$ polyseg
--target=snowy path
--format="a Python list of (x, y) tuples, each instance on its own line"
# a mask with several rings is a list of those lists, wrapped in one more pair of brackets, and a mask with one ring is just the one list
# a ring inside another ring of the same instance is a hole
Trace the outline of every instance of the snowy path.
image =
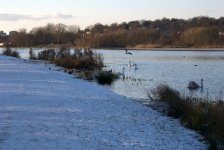
[(77, 150), (82, 149), (115, 150), (147, 149), (145, 150), (156, 149), (186, 149), (206, 149), (208, 145), (201, 143), (199, 135), (192, 131), (184, 128), (179, 124), (177, 120), (162, 116), (149, 108), (118, 95), (96, 84), (74, 78), (70, 75), (54, 70), (49, 70), (45, 64), (34, 64), (25, 62), (20, 59), (16, 59), (9, 57), (0, 56), (0, 149), (7, 150), (68, 150), (72, 149)]

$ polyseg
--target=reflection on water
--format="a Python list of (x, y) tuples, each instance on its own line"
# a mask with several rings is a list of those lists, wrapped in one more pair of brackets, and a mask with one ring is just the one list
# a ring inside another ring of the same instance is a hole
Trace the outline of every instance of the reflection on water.
[[(182, 92), (188, 94), (200, 96), (208, 96), (211, 98), (216, 98), (220, 99), (221, 95), (223, 100), (224, 96), (221, 94), (221, 90), (224, 90), (224, 52), (218, 51), (158, 51), (158, 48), (157, 51), (144, 51), (138, 50), (132, 51), (133, 55), (129, 55), (125, 54), (125, 51), (119, 50), (96, 50), (103, 54), (105, 63), (108, 67), (105, 69), (111, 69), (116, 72), (122, 72), (123, 67), (124, 69), (125, 78), (117, 80), (114, 84), (108, 87), (110, 89), (115, 92), (125, 96), (137, 99), (147, 99), (147, 91), (153, 88), (160, 83), (165, 83)], [(191, 92), (187, 89), (187, 85), (189, 81), (196, 81), (199, 85), (202, 77), (204, 80), (204, 87), (203, 91), (199, 90)], [(13, 49), (19, 51), (22, 58), (28, 58), (28, 53), (29, 49)], [(33, 49), (36, 54), (44, 49)], [(129, 67), (129, 63), (138, 65)]]

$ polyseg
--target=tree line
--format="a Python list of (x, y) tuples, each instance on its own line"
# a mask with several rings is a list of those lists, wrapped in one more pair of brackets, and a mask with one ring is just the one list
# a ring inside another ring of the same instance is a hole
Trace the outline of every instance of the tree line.
[(62, 24), (48, 24), (42, 27), (36, 27), (30, 30), (28, 33), (26, 29), (21, 29), (13, 34), (9, 35), (5, 41), (9, 43), (13, 46), (21, 47), (22, 46), (28, 47), (31, 46), (37, 46), (58, 45), (65, 44), (76, 47), (108, 48), (140, 47), (144, 48), (145, 47), (220, 47), (224, 46), (224, 17), (222, 17), (217, 19), (209, 17), (202, 16), (198, 17), (195, 17), (187, 20), (174, 18), (170, 19), (166, 18), (155, 20), (156, 21), (146, 20), (125, 22), (118, 24), (119, 23), (114, 23), (110, 25), (104, 25), (100, 23), (90, 26), (82, 30), (77, 26), (69, 26)]

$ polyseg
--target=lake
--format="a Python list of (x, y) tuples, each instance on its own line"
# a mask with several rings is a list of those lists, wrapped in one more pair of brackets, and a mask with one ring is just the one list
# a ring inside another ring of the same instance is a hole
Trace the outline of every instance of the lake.
[[(215, 51), (211, 49), (204, 51), (191, 51), (194, 49), (180, 49), (183, 51), (178, 51), (179, 49), (158, 49), (151, 49), (150, 51), (140, 50), (134, 50), (130, 51), (133, 55), (125, 54), (125, 50), (105, 50), (94, 50), (101, 53), (102, 53), (104, 58), (104, 62), (107, 67), (105, 68), (117, 72), (122, 72), (124, 67), (124, 71), (125, 79), (119, 79), (112, 84), (111, 86), (107, 86), (109, 89), (119, 94), (135, 99), (147, 99), (147, 92), (154, 88), (157, 84), (163, 83), (167, 84), (181, 92), (195, 96), (205, 97), (207, 96), (212, 99), (224, 99), (224, 51)], [(199, 85), (202, 77), (204, 81), (204, 86), (203, 90), (189, 91), (187, 87), (189, 81), (196, 81)], [(19, 51), (22, 58), (28, 58), (28, 53), (29, 49), (23, 49), (13, 49)], [(36, 53), (41, 51), (43, 49), (37, 49), (33, 49)], [(136, 66), (130, 66), (129, 63), (136, 64)], [(0, 48), (0, 53), (2, 50)]]

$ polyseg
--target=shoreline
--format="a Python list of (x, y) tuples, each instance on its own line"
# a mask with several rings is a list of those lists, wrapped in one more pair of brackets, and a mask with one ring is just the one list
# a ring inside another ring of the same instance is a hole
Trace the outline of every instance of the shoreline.
[[(94, 147), (96, 149), (157, 149), (207, 149), (208, 145), (204, 138), (199, 134), (182, 126), (177, 120), (164, 116), (157, 112), (139, 103), (126, 98), (111, 91), (106, 88), (94, 83), (78, 79), (74, 79), (72, 76), (56, 70), (57, 67), (51, 64), (34, 64), (18, 59), (4, 56), (0, 56), (0, 65), (3, 67), (0, 72), (1, 76), (1, 83), (0, 88), (4, 89), (0, 95), (0, 102), (2, 110), (2, 121), (8, 123), (12, 124), (6, 132), (12, 136), (7, 137), (0, 145), (4, 145), (5, 149), (14, 149), (19, 147), (21, 149), (34, 149), (38, 146), (39, 149), (71, 149), (75, 147), (79, 149), (90, 149)], [(10, 116), (10, 120), (3, 115)], [(50, 139), (43, 142), (44, 138)], [(3, 127), (7, 127), (7, 124), (3, 124)], [(49, 66), (53, 68), (50, 71)], [(28, 123), (32, 123), (31, 127)]]
[[(165, 47), (163, 48), (125, 48), (129, 51), (180, 51), (178, 52), (187, 51), (193, 51), (198, 52), (196, 51), (218, 52), (224, 52), (224, 47), (222, 48), (193, 48), (195, 47), (187, 48), (173, 48)], [(59, 47), (11, 47), (14, 49), (31, 49), (29, 48), (36, 49), (44, 49), (57, 48)], [(91, 48), (89, 49), (96, 50), (118, 50), (122, 51), (126, 49), (124, 48)], [(0, 47), (0, 49), (4, 49), (6, 47)], [(75, 47), (68, 47), (71, 48), (77, 48)]]
[[(179, 52), (184, 51), (215, 51), (213, 52), (217, 51), (224, 52), (224, 48), (127, 48), (127, 50), (134, 51), (181, 51)], [(125, 50), (125, 48), (98, 48), (100, 49), (92, 48), (95, 50)]]

